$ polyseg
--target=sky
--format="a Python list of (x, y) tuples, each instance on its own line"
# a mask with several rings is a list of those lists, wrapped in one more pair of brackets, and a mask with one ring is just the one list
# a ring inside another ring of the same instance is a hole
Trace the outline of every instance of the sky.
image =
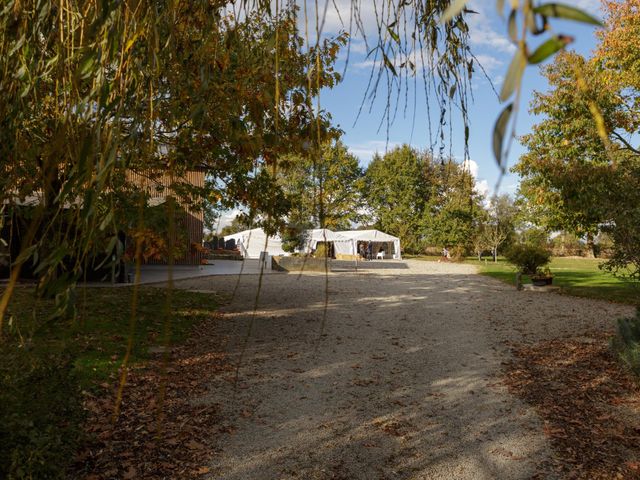
[[(384, 110), (383, 100), (386, 95), (386, 86), (382, 86), (377, 100), (369, 112), (369, 104), (358, 114), (371, 72), (371, 60), (367, 58), (364, 43), (360, 37), (354, 35), (344, 80), (331, 90), (323, 91), (320, 100), (322, 108), (331, 112), (334, 123), (344, 131), (343, 141), (365, 168), (376, 152), (383, 154), (386, 149), (405, 143), (421, 150), (429, 146), (429, 137), (422, 77), (418, 73), (415, 121), (413, 110), (414, 103), (411, 92), (406, 113), (402, 99), (395, 121), (389, 129), (380, 125)], [(501, 173), (493, 157), (491, 142), (494, 123), (502, 108), (494, 90), (500, 91), (502, 82), (515, 48), (508, 39), (505, 20), (497, 13), (494, 0), (469, 0), (468, 7), (478, 13), (466, 15), (470, 28), (470, 41), (472, 52), (483, 66), (491, 82), (476, 68), (472, 82), (472, 92), (474, 100), (469, 109), (470, 136), (469, 141), (469, 169), (475, 174), (477, 190), (489, 196), (496, 192)], [(548, 87), (537, 66), (529, 66), (525, 72), (516, 135), (525, 135), (537, 121), (527, 110), (534, 91), (545, 91)], [(575, 41), (569, 48), (587, 56), (596, 46), (595, 28), (578, 23), (551, 19), (553, 32), (574, 36)], [(341, 23), (349, 21), (350, 0), (329, 0), (322, 35), (329, 36), (349, 27)], [(454, 121), (452, 136), (445, 141), (450, 144), (453, 157), (462, 162), (464, 156), (464, 129), (461, 121)], [(363, 27), (370, 37), (375, 35), (375, 14), (371, 2), (364, 0), (360, 5)], [(597, 17), (601, 17), (600, 0), (576, 0), (564, 2), (581, 8)], [(518, 184), (517, 175), (507, 173), (500, 181), (498, 193), (515, 194)], [(512, 166), (523, 152), (523, 147), (514, 140), (508, 159), (508, 166)], [(231, 222), (237, 212), (225, 212), (221, 219), (219, 228)], [(347, 49), (340, 54), (336, 69), (342, 73)], [(307, 0), (312, 19), (314, 0)], [(321, 10), (326, 2), (319, 0)], [(340, 16), (336, 12), (334, 5), (340, 10)]]

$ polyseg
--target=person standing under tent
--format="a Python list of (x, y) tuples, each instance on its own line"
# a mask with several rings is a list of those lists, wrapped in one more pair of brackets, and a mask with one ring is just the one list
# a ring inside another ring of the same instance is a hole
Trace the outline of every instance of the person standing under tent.
[(368, 260), (372, 260), (373, 258), (373, 244), (372, 242), (368, 242), (367, 247), (367, 258)]

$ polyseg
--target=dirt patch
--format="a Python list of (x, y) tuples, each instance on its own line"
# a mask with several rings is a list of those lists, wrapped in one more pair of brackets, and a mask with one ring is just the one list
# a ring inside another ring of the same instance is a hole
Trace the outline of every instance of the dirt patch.
[[(506, 382), (511, 392), (519, 396), (534, 407), (544, 423), (544, 432), (550, 440), (555, 454), (551, 461), (550, 469), (564, 478), (597, 479), (631, 479), (640, 478), (640, 389), (638, 383), (620, 364), (613, 356), (609, 347), (609, 333), (593, 333), (576, 338), (548, 341), (529, 346), (512, 349), (514, 358), (506, 367)], [(548, 478), (546, 473), (537, 478)]]

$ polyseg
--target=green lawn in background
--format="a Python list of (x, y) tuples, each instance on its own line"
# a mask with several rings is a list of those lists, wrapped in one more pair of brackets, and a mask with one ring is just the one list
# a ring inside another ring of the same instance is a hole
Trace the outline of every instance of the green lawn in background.
[[(553, 257), (549, 266), (554, 276), (553, 285), (561, 287), (561, 293), (577, 296), (611, 301), (636, 305), (640, 305), (640, 286), (634, 284), (600, 269), (599, 265), (605, 261), (600, 259)], [(475, 257), (468, 257), (464, 262), (477, 266), (480, 273), (497, 279), (515, 286), (516, 272), (515, 267), (506, 262), (505, 258), (499, 257), (495, 264), (490, 257), (480, 261)], [(442, 257), (405, 255), (403, 258), (427, 261), (438, 261)], [(527, 276), (522, 276), (523, 283), (527, 284), (532, 283)]]
[[(571, 295), (606, 300), (623, 303), (640, 304), (640, 290), (637, 285), (599, 269), (599, 265), (604, 261), (600, 259), (553, 257), (549, 266), (554, 276), (553, 285), (561, 287), (561, 292)], [(476, 259), (467, 258), (466, 263), (477, 265), (480, 273), (500, 280), (515, 285), (516, 272), (514, 267), (501, 258), (495, 263), (490, 259), (480, 262)], [(523, 276), (523, 283), (530, 283), (528, 276)]]
[[(83, 420), (81, 401), (83, 390), (99, 392), (97, 385), (105, 381), (113, 385), (123, 359), (130, 336), (131, 303), (133, 289), (129, 287), (78, 288), (76, 292), (76, 318), (50, 318), (55, 306), (54, 300), (36, 300), (32, 287), (17, 287), (6, 315), (0, 347), (0, 463), (0, 478), (64, 478), (67, 466), (72, 459), (81, 440), (81, 424)], [(163, 344), (166, 316), (166, 289), (146, 287), (140, 289), (131, 361), (132, 365), (143, 363), (149, 356), (149, 347)], [(173, 290), (169, 337), (171, 345), (183, 341), (195, 323), (212, 317), (220, 302), (216, 295)]]

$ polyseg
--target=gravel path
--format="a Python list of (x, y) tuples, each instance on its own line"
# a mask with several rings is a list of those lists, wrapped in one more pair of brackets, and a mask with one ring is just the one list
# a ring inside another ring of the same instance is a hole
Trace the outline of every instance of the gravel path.
[[(328, 306), (324, 333), (320, 336), (324, 307), (326, 277), (322, 274), (285, 274), (264, 276), (251, 334), (247, 335), (256, 294), (258, 276), (243, 276), (233, 302), (225, 308), (220, 334), (232, 359), (237, 362), (247, 341), (235, 391), (233, 375), (212, 377), (210, 395), (196, 401), (220, 406), (225, 422), (210, 440), (219, 452), (211, 468), (211, 479), (342, 479), (346, 480), (403, 479), (529, 479), (551, 454), (538, 417), (505, 390), (500, 381), (501, 363), (509, 358), (508, 342), (529, 342), (578, 334), (583, 331), (613, 327), (615, 317), (632, 314), (629, 307), (547, 293), (522, 292), (476, 273), (472, 266), (418, 261), (369, 262), (356, 273), (349, 267), (329, 275)], [(177, 282), (177, 287), (201, 290), (232, 291), (237, 277), (216, 277)]]

